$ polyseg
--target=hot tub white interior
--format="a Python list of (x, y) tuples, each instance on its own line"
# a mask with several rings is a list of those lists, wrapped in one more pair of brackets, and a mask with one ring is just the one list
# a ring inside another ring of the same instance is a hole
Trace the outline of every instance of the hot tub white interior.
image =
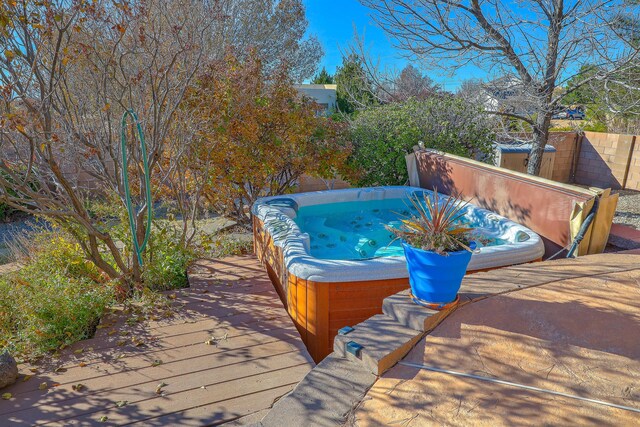
[[(304, 193), (258, 199), (251, 212), (260, 219), (276, 245), (282, 248), (286, 267), (289, 273), (302, 279), (320, 282), (345, 282), (402, 278), (408, 277), (405, 261), (398, 244), (388, 245), (391, 237), (383, 225), (397, 219), (398, 214), (410, 214), (406, 200), (414, 192), (431, 194), (431, 191), (413, 187), (374, 187)], [(527, 228), (487, 210), (469, 204), (465, 217), (491, 241), (490, 246), (482, 247), (473, 254), (468, 269), (470, 271), (524, 263), (539, 259), (544, 253), (543, 242), (539, 236)]]

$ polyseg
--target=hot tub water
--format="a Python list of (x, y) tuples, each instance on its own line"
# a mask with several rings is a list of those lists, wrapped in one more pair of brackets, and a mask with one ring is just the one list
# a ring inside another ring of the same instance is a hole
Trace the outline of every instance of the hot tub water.
[[(411, 215), (417, 215), (417, 210), (405, 199), (393, 199), (362, 201), (353, 201), (300, 207), (294, 220), (301, 232), (309, 234), (310, 246), (310, 255), (320, 259), (355, 260), (394, 256), (403, 256), (403, 250), (399, 241), (385, 226), (397, 227), (401, 224), (400, 220)], [(492, 232), (474, 223), (472, 218), (463, 218), (461, 222), (466, 226), (474, 228), (478, 246), (493, 246), (508, 243), (505, 240), (492, 236)]]

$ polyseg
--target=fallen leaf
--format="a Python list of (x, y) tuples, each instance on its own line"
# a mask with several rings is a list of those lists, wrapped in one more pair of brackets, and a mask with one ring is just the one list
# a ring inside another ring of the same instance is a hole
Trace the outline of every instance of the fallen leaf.
[(161, 389), (169, 384), (162, 382), (156, 387), (155, 393), (158, 394), (160, 394), (164, 391)]
[(87, 388), (86, 387), (86, 386), (80, 383), (76, 384), (71, 386), (74, 391), (81, 391)]
[(103, 416), (99, 418), (99, 421), (101, 422), (105, 422), (109, 419), (108, 418), (107, 416)]
[(164, 363), (162, 362), (164, 361), (157, 359), (152, 362), (151, 366), (158, 366)]
[(87, 363), (83, 362), (81, 362), (77, 365), (80, 367), (86, 367), (87, 365)]
[(42, 383), (38, 386), (39, 391), (40, 390), (46, 390), (48, 388), (48, 384), (46, 382), (44, 382)]
[(5, 393), (3, 394), (2, 394), (1, 398), (4, 400), (9, 400), (13, 397), (11, 393)]
[(125, 340), (120, 340), (116, 343), (118, 344), (116, 345), (121, 347), (125, 345), (127, 341)]
[(83, 353), (84, 349), (80, 348), (73, 351), (75, 352), (72, 353), (76, 354), (80, 354)]
[(29, 370), (33, 373), (38, 373), (38, 369), (34, 368), (30, 368)]
[(224, 333), (226, 334), (220, 337), (212, 337), (206, 341), (205, 342), (206, 345), (217, 345), (218, 343), (219, 342), (227, 339), (228, 335), (228, 333)]
[(67, 371), (67, 369), (63, 367), (59, 367), (55, 369), (54, 372), (58, 373), (62, 373)]
[(32, 378), (34, 376), (32, 375), (25, 375), (22, 381), (25, 382)]
[(126, 406), (129, 402), (125, 400), (123, 401), (119, 401), (115, 403), (116, 407), (120, 408)]

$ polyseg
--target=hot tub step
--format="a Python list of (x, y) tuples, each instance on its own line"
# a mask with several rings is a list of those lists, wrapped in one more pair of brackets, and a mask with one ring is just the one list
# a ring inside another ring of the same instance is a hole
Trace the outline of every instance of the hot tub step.
[(361, 365), (332, 354), (319, 363), (290, 393), (276, 402), (270, 412), (259, 422), (251, 427), (311, 426), (330, 427), (343, 425), (346, 417), (354, 406), (358, 404), (377, 378)]
[(396, 322), (394, 318), (384, 315), (376, 315), (354, 326), (354, 330), (346, 335), (337, 335), (334, 341), (334, 355), (347, 358), (356, 362), (361, 363), (373, 374), (380, 375), (390, 368), (412, 348), (422, 336), (422, 332), (402, 325)]
[(411, 328), (423, 332), (429, 331), (436, 327), (455, 308), (439, 311), (420, 306), (413, 302), (409, 295), (409, 290), (405, 290), (390, 296), (383, 300), (382, 310), (384, 314), (392, 318), (398, 323), (408, 328)]

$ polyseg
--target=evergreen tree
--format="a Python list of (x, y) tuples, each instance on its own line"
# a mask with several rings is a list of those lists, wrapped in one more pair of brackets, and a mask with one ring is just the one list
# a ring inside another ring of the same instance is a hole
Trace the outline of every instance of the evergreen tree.
[(312, 84), (334, 84), (334, 77), (330, 74), (327, 72), (325, 67), (324, 66), (320, 72), (320, 73), (316, 74), (311, 81)]
[(368, 77), (362, 64), (362, 59), (353, 53), (347, 57), (343, 57), (342, 65), (338, 68), (334, 77), (335, 84), (337, 85), (337, 106), (339, 111), (345, 114), (351, 114), (358, 110), (377, 103), (377, 98), (375, 94), (374, 86)]

